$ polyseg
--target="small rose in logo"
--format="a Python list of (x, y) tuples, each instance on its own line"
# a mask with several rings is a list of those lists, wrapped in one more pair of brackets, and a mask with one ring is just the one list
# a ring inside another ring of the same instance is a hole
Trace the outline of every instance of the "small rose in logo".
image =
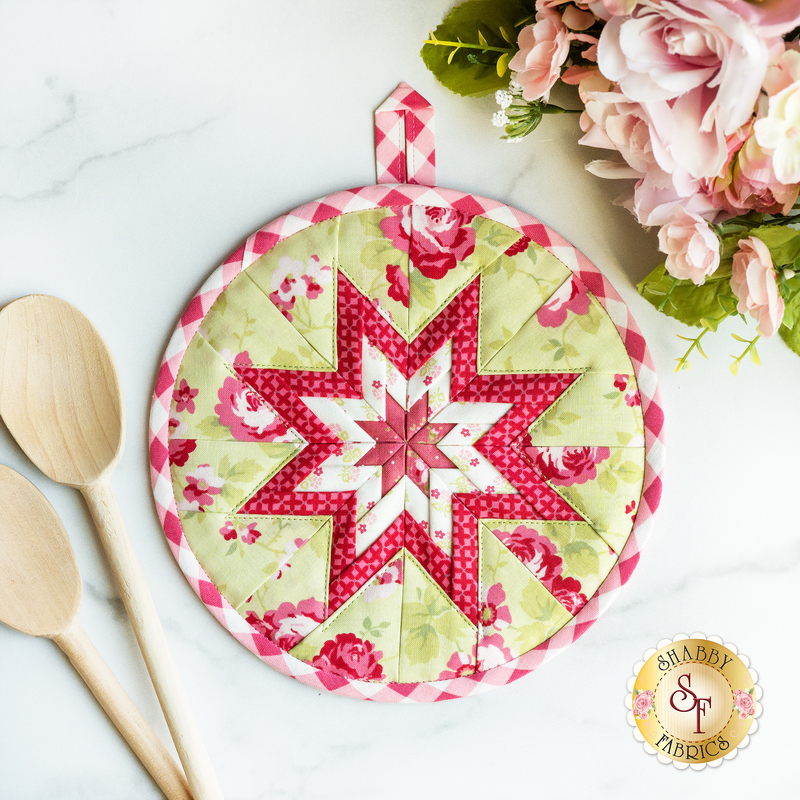
[(739, 711), (739, 716), (740, 720), (746, 720), (755, 714), (755, 701), (752, 694), (752, 690), (748, 691), (738, 689), (733, 692), (734, 698), (734, 702), (733, 709)]
[(633, 712), (635, 717), (642, 720), (646, 720), (651, 712), (653, 707), (654, 692), (650, 689), (643, 691), (637, 690), (636, 695), (633, 701)]

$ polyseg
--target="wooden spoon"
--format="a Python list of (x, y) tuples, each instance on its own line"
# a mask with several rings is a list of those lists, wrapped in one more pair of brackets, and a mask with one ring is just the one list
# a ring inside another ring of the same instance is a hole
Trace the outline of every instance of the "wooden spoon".
[(183, 772), (121, 686), (112, 672), (89, 640), (78, 620), (82, 587), (75, 558), (64, 528), (55, 511), (44, 496), (27, 479), (0, 464), (0, 483), (3, 499), (0, 509), (0, 621), (23, 633), (52, 639), (65, 653), (91, 690), (100, 704), (167, 797), (171, 800), (192, 800)]
[(67, 302), (47, 295), (30, 295), (7, 305), (0, 314), (0, 414), (17, 443), (43, 473), (57, 482), (78, 488), (85, 498), (97, 528), (195, 800), (219, 800), (223, 797), (195, 722), (148, 589), (108, 479), (122, 453), (124, 438), (124, 410), (117, 370), (105, 341), (87, 318)]

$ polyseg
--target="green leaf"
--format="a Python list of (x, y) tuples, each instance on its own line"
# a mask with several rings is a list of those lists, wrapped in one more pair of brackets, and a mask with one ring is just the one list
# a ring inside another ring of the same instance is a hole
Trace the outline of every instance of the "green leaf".
[(706, 327), (713, 331), (722, 319), (730, 315), (736, 304), (730, 288), (730, 264), (723, 263), (713, 275), (702, 286), (697, 286), (690, 280), (680, 280), (675, 282), (673, 277), (667, 272), (663, 264), (657, 267), (642, 281), (637, 285), (638, 292), (649, 302), (663, 313), (694, 327)]
[(229, 556), (236, 552), (237, 548), (237, 542), (233, 541), (230, 546), (228, 550), (226, 552), (226, 556)]
[(574, 346), (569, 343), (565, 343), (564, 347), (564, 351), (567, 357), (574, 358), (578, 357), (580, 354), (578, 350)]
[(262, 473), (263, 469), (257, 460), (251, 459), (246, 459), (235, 464), (231, 469), (227, 477), (230, 481), (238, 483), (252, 481)]
[(640, 469), (636, 463), (631, 461), (627, 461), (615, 468), (615, 474), (622, 480), (628, 483), (634, 483), (640, 480), (642, 474)]
[(217, 417), (212, 415), (205, 418), (197, 424), (197, 428), (202, 434), (210, 439), (226, 439), (230, 437), (230, 431), (228, 427), (222, 426)]
[(612, 494), (616, 492), (618, 483), (615, 477), (608, 471), (604, 471), (599, 473), (597, 480), (598, 486), (604, 490)]
[[(456, 47), (426, 42), (421, 51), (424, 63), (443, 85), (455, 93), (464, 96), (482, 96), (509, 85), (505, 74), (507, 63), (513, 53), (501, 51), (516, 51), (517, 22), (531, 11), (521, 0), (469, 0), (454, 8), (437, 28), (432, 32), (431, 41), (463, 43), (474, 47)], [(482, 50), (481, 47), (495, 47), (499, 50)], [(502, 56), (506, 56), (505, 64), (501, 64)]]
[(786, 343), (796, 354), (800, 355), (800, 325), (795, 324), (791, 329), (782, 324), (779, 330), (779, 333), (781, 337)]
[(561, 431), (559, 427), (544, 419), (540, 422), (539, 427), (542, 433), (547, 436), (555, 436), (560, 435)]
[(599, 558), (595, 550), (588, 543), (581, 541), (576, 541), (569, 544), (564, 550), (564, 556), (570, 571), (580, 576), (591, 574), (597, 574), (599, 571)]
[(558, 421), (564, 424), (568, 425), (573, 423), (580, 419), (579, 415), (572, 412), (565, 411), (557, 416)]

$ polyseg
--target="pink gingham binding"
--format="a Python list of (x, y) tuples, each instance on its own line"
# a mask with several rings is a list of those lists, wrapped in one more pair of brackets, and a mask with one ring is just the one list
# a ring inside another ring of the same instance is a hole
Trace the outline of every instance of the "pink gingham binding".
[[(640, 548), (651, 532), (653, 515), (661, 498), (661, 477), (665, 456), (663, 429), (664, 418), (654, 366), (642, 335), (620, 296), (595, 266), (563, 238), (530, 215), (490, 199), (438, 187), (386, 184), (339, 192), (293, 210), (251, 235), (210, 277), (189, 304), (169, 342), (157, 378), (150, 420), (151, 477), (158, 512), (173, 552), (188, 581), (216, 618), (244, 645), (272, 667), (316, 689), (363, 699), (391, 702), (432, 702), (475, 694), (511, 682), (536, 669), (579, 638), (607, 608), (629, 578), (638, 561)], [(187, 543), (179, 520), (171, 481), (168, 454), (168, 422), (171, 398), (181, 360), (191, 340), (214, 301), (233, 278), (281, 240), (316, 223), (344, 213), (409, 204), (416, 204), (454, 209), (486, 217), (521, 232), (565, 262), (605, 307), (626, 345), (636, 373), (644, 416), (646, 455), (643, 491), (633, 530), (616, 564), (593, 597), (566, 626), (538, 647), (505, 664), (475, 675), (419, 684), (381, 684), (349, 679), (321, 671), (287, 654), (248, 625), (212, 584)]]
[(433, 120), (434, 112), (433, 107), (407, 83), (400, 83), (397, 88), (375, 112), (375, 139), (377, 184), (402, 183), (435, 186), (435, 140)]

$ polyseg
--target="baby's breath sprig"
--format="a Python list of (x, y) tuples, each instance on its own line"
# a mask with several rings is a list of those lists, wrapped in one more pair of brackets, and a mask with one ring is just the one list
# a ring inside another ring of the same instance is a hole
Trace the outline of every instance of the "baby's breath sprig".
[(576, 109), (566, 109), (539, 99), (531, 101), (527, 101), (522, 98), (522, 88), (513, 77), (508, 89), (496, 90), (495, 99), (501, 109), (492, 115), (492, 124), (496, 127), (505, 129), (505, 133), (500, 137), (509, 142), (518, 142), (537, 128), (545, 115), (569, 113), (581, 113)]

